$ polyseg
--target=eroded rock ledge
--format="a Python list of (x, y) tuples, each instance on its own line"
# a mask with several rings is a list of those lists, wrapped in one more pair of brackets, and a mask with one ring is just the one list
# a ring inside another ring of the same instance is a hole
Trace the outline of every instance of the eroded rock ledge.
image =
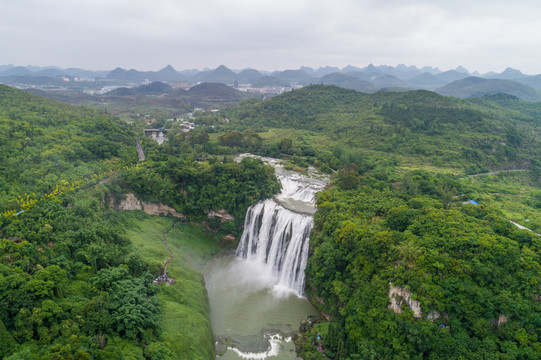
[[(389, 295), (390, 303), (387, 307), (397, 313), (401, 313), (403, 310), (402, 306), (407, 305), (412, 311), (415, 318), (422, 318), (423, 316), (421, 307), (419, 301), (413, 300), (411, 297), (411, 292), (406, 288), (395, 287), (392, 283), (389, 283)], [(440, 313), (433, 311), (425, 316), (428, 319), (434, 321), (438, 319), (448, 320), (448, 314), (444, 313)], [(498, 318), (492, 321), (491, 324), (499, 327), (508, 321), (509, 317), (504, 314), (499, 314)]]
[[(411, 296), (411, 292), (406, 288), (395, 287), (392, 283), (389, 283), (389, 293), (390, 305), (387, 307), (392, 310), (396, 313), (401, 313), (403, 310), (401, 305), (405, 304), (411, 309), (413, 313), (415, 318), (419, 318), (423, 317), (422, 310), (419, 301), (413, 300)], [(442, 318), (442, 314), (434, 311), (429, 313), (426, 317), (427, 319), (434, 320)]]
[(185, 215), (181, 214), (171, 207), (167, 205), (161, 204), (157, 204), (144, 201), (137, 199), (133, 193), (127, 193), (126, 198), (119, 201), (113, 201), (115, 211), (116, 210), (122, 211), (135, 210), (141, 210), (148, 214), (153, 215), (158, 215), (162, 214), (166, 215), (170, 214), (175, 217), (183, 219), (185, 218)]
[(212, 210), (208, 212), (208, 218), (219, 218), (221, 222), (226, 221), (233, 220), (235, 219), (234, 216), (230, 215), (225, 209), (221, 209), (217, 211)]
[(422, 313), (420, 303), (417, 301), (412, 299), (410, 291), (406, 288), (402, 288), (393, 286), (392, 283), (389, 283), (389, 293), (390, 305), (387, 307), (392, 310), (396, 313), (400, 313), (403, 311), (402, 306), (405, 302), (413, 313), (415, 318), (422, 318)]

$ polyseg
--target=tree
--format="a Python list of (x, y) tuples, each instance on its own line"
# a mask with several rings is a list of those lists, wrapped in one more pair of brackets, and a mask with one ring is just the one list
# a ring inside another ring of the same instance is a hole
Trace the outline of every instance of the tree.
[(346, 190), (350, 190), (355, 188), (359, 184), (359, 180), (355, 173), (355, 165), (347, 167), (341, 167), (336, 175), (335, 180), (337, 184), (341, 189)]
[(174, 355), (170, 349), (163, 343), (156, 342), (151, 344), (150, 344), (145, 348), (144, 355), (146, 359), (153, 360), (170, 360), (174, 359)]
[(287, 154), (292, 154), (293, 144), (293, 142), (291, 138), (284, 138), (280, 140), (279, 147), (281, 152)]
[(17, 350), (17, 345), (10, 333), (7, 330), (4, 325), (2, 321), (0, 319), (0, 358), (6, 358)]
[(235, 131), (231, 131), (233, 132), (228, 132), (225, 134), (219, 137), (219, 144), (223, 146), (234, 147), (240, 146), (242, 145), (243, 137), (242, 133)]

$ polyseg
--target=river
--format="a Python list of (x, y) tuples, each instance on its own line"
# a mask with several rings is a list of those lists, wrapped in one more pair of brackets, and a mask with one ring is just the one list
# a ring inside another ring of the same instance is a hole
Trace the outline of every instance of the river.
[(282, 184), (282, 191), (272, 199), (265, 200), (251, 207), (247, 213), (244, 232), (239, 243), (236, 254), (217, 258), (211, 262), (205, 271), (205, 277), (211, 310), (211, 321), (217, 341), (217, 359), (296, 359), (295, 348), (291, 335), (299, 329), (301, 322), (311, 316), (317, 316), (317, 311), (308, 301), (304, 295), (304, 268), (308, 254), (308, 236), (313, 223), (312, 215), (315, 211), (314, 200), (315, 193), (325, 186), (329, 179), (310, 170), (308, 176), (285, 170), (276, 159), (263, 159), (275, 167), (277, 176)]

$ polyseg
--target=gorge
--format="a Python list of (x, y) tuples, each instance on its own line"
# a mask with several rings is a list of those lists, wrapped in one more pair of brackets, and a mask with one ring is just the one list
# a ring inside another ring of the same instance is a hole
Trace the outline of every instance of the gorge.
[(210, 265), (205, 275), (211, 308), (211, 320), (218, 343), (217, 355), (222, 354), (224, 359), (263, 359), (269, 357), (284, 359), (295, 359), (294, 346), (289, 338), (307, 316), (316, 315), (316, 311), (304, 296), (304, 269), (308, 257), (309, 235), (313, 225), (314, 201), (315, 193), (323, 188), (327, 182), (327, 178), (318, 176), (314, 173), (303, 175), (285, 169), (273, 159), (263, 159), (275, 166), (277, 175), (282, 184), (282, 192), (273, 198), (259, 202), (248, 209), (243, 233), (235, 254), (217, 259)]

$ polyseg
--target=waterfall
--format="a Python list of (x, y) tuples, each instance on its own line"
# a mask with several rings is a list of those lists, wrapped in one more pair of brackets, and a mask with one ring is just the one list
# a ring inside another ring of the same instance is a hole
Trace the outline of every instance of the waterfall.
[(248, 209), (245, 221), (245, 228), (238, 247), (236, 254), (250, 260), (266, 264), (266, 269), (277, 278), (277, 288), (294, 291), (298, 295), (303, 295), (304, 279), (304, 270), (308, 256), (309, 240), (309, 234), (313, 224), (313, 219), (311, 215), (296, 213), (279, 205), (273, 200), (269, 199), (258, 203)]
[(304, 296), (304, 271), (308, 257), (309, 245), (309, 235), (313, 225), (314, 202), (315, 193), (323, 188), (327, 181), (292, 172), (288, 172), (277, 167), (280, 172), (277, 176), (282, 184), (282, 191), (272, 199), (261, 201), (247, 209), (243, 233), (236, 251), (236, 256), (264, 265), (267, 273), (274, 278), (274, 290), (293, 292), (299, 296)]

